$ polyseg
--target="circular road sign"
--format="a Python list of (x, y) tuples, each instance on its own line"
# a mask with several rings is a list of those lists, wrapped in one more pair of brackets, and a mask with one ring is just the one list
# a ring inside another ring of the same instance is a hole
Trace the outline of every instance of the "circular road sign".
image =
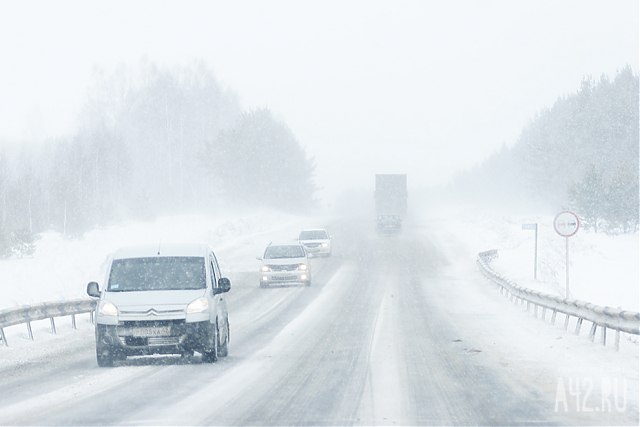
[(568, 211), (564, 211), (557, 214), (554, 220), (554, 228), (556, 232), (560, 235), (564, 237), (570, 237), (576, 234), (579, 228), (580, 223), (579, 219), (575, 213)]

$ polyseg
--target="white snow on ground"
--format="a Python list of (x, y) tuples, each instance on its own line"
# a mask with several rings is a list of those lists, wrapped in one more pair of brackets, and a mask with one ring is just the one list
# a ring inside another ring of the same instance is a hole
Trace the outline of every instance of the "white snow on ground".
[[(151, 222), (135, 223), (97, 229), (89, 232), (79, 239), (68, 239), (55, 232), (43, 233), (37, 243), (37, 249), (33, 256), (17, 259), (0, 260), (0, 309), (26, 304), (86, 297), (86, 283), (93, 280), (103, 283), (108, 255), (121, 246), (132, 244), (197, 241), (209, 243), (219, 255), (219, 261), (226, 274), (238, 268), (246, 271), (256, 267), (255, 257), (261, 254), (269, 240), (260, 235), (276, 227), (291, 224), (294, 239), (302, 218), (270, 211), (265, 211), (246, 216), (189, 216), (163, 217)], [(229, 245), (238, 246), (238, 238), (246, 242), (242, 247), (248, 253), (229, 259), (225, 258), (225, 250)]]
[[(257, 267), (255, 257), (261, 255), (264, 248), (269, 242), (268, 233), (275, 227), (283, 228), (291, 223), (291, 240), (295, 239), (298, 228), (319, 223), (316, 219), (309, 219), (267, 211), (239, 217), (191, 216), (165, 217), (150, 222), (129, 224), (98, 229), (89, 232), (79, 239), (66, 239), (58, 233), (49, 232), (41, 235), (34, 256), (18, 259), (0, 260), (0, 309), (25, 304), (85, 297), (85, 284), (92, 280), (102, 283), (106, 261), (109, 254), (119, 247), (127, 244), (190, 241), (208, 242), (216, 251), (226, 272), (249, 271)], [(565, 240), (553, 231), (553, 216), (507, 216), (484, 213), (441, 213), (428, 220), (455, 236), (468, 247), (472, 256), (487, 249), (499, 249), (499, 257), (493, 264), (493, 268), (525, 287), (563, 296), (565, 291)], [(613, 236), (582, 229), (570, 240), (570, 285), (572, 297), (600, 305), (606, 305), (634, 311), (640, 310), (640, 286), (638, 233)], [(538, 223), (538, 279), (533, 281), (534, 232), (520, 229), (522, 223)]]
[(242, 392), (246, 392), (247, 388), (251, 388), (264, 372), (272, 371), (283, 348), (294, 348), (296, 344), (309, 335), (309, 331), (319, 328), (319, 323), (323, 321), (323, 314), (329, 304), (345, 290), (344, 286), (340, 286), (345, 277), (353, 276), (353, 271), (347, 268), (341, 268), (323, 288), (313, 301), (268, 344), (242, 363), (202, 389), (197, 398), (190, 396), (179, 402), (179, 410), (172, 406), (169, 410), (155, 408), (152, 412), (143, 408), (139, 419), (152, 419), (154, 424), (174, 424), (201, 425), (206, 421), (200, 418), (206, 415), (200, 409), (206, 406), (210, 412), (216, 412), (214, 408), (222, 408), (231, 401), (240, 397)]
[[(471, 356), (496, 362), (517, 379), (540, 385), (541, 378), (548, 382), (543, 385), (547, 395), (559, 394), (561, 387), (569, 388), (572, 381), (590, 381), (596, 397), (606, 396), (606, 388), (620, 388), (627, 399), (636, 403), (638, 396), (638, 344), (623, 341), (621, 351), (617, 354), (610, 345), (605, 347), (591, 343), (584, 337), (566, 333), (560, 321), (555, 325), (543, 322), (500, 296), (478, 273), (474, 262), (477, 252), (497, 247), (502, 255), (493, 265), (525, 286), (539, 286), (550, 292), (561, 292), (563, 257), (554, 264), (552, 254), (563, 250), (563, 240), (554, 236), (549, 217), (482, 216), (476, 212), (472, 215), (432, 215), (423, 226), (414, 229), (446, 254), (450, 264), (444, 268), (443, 278), (450, 286), (437, 287), (433, 292), (443, 292), (437, 297), (445, 302), (453, 325), (464, 316), (467, 334), (461, 344), (480, 351)], [(0, 307), (53, 299), (83, 297), (87, 280), (102, 279), (100, 269), (108, 253), (120, 245), (162, 238), (173, 241), (192, 239), (209, 242), (219, 253), (224, 266), (230, 271), (250, 271), (257, 266), (255, 258), (268, 242), (268, 237), (274, 229), (293, 229), (292, 239), (301, 225), (317, 222), (303, 218), (267, 212), (231, 220), (223, 218), (187, 217), (164, 218), (150, 223), (134, 224), (93, 231), (80, 240), (65, 240), (53, 234), (44, 235), (33, 258), (0, 261)], [(637, 235), (610, 237), (582, 232), (575, 239), (573, 294), (594, 303), (614, 305), (605, 301), (613, 295), (627, 295), (621, 302), (630, 301), (638, 293)], [(61, 319), (57, 336), (49, 335), (47, 320), (34, 325), (35, 343), (27, 342), (24, 325), (8, 328), (11, 347), (2, 349), (0, 367), (13, 365), (17, 369), (29, 369), (31, 359), (40, 360), (44, 351), (52, 358), (69, 347), (91, 338), (93, 329), (85, 316), (78, 321), (79, 331), (71, 330), (68, 319)], [(343, 269), (325, 288), (316, 301), (308, 307), (266, 347), (228, 373), (240, 380), (269, 364), (268, 353), (296, 340), (298, 334), (315, 321), (318, 309), (340, 289), (340, 284), (350, 276)], [(541, 281), (535, 282), (527, 277), (532, 271), (532, 232), (520, 230), (523, 222), (540, 223)], [(588, 297), (584, 289), (599, 290), (600, 277), (617, 279), (607, 288)], [(383, 371), (387, 363), (374, 359), (372, 369)], [(53, 393), (51, 403), (62, 397)], [(382, 309), (383, 318), (390, 313)], [(617, 284), (616, 291), (612, 292), (613, 283)]]
[[(471, 216), (432, 215), (426, 225), (415, 230), (447, 254), (450, 263), (444, 269), (443, 274), (451, 279), (451, 286), (441, 289), (439, 297), (445, 305), (451, 324), (464, 323), (467, 336), (460, 337), (465, 348), (482, 350), (474, 357), (495, 361), (522, 384), (536, 384), (545, 390), (545, 395), (554, 396), (558, 406), (556, 411), (559, 415), (573, 413), (572, 417), (581, 417), (585, 424), (593, 423), (590, 417), (591, 413), (610, 404), (624, 409), (612, 409), (607, 424), (618, 425), (628, 423), (625, 412), (639, 401), (639, 382), (638, 371), (639, 353), (637, 341), (621, 339), (619, 352), (615, 350), (612, 343), (614, 335), (610, 330), (606, 347), (598, 344), (602, 333), (600, 327), (594, 344), (586, 336), (590, 325), (585, 323), (579, 336), (574, 334), (576, 319), (571, 319), (568, 332), (564, 328), (564, 317), (559, 316), (555, 324), (551, 324), (548, 313), (544, 321), (502, 296), (490, 282), (478, 276), (478, 269), (473, 262), (480, 251), (493, 248), (504, 249), (501, 245), (520, 241), (515, 234), (520, 229), (521, 219), (482, 216), (476, 212)], [(607, 259), (600, 261), (596, 254), (590, 254), (586, 243), (582, 248), (583, 259), (591, 258), (597, 265), (589, 267), (593, 272), (601, 263), (608, 268), (613, 268)], [(637, 249), (635, 258), (624, 256), (628, 263), (617, 264), (629, 275), (637, 274)], [(637, 279), (632, 283), (628, 278), (625, 282), (630, 289), (620, 286), (619, 293), (637, 294)], [(502, 256), (501, 267), (507, 276), (518, 273), (517, 266), (509, 266), (503, 260), (508, 257)], [(526, 281), (526, 274), (520, 273), (522, 285), (529, 286), (534, 280)], [(598, 297), (607, 293), (593, 293), (594, 300), (602, 302)], [(523, 269), (532, 264), (519, 260)], [(540, 288), (548, 291), (554, 288), (539, 284)], [(511, 245), (504, 252), (517, 252)], [(570, 418), (574, 423), (580, 418)], [(588, 274), (583, 273), (582, 277), (589, 278)]]
[[(499, 249), (499, 258), (492, 263), (492, 268), (524, 287), (565, 297), (565, 238), (557, 235), (553, 228), (553, 215), (500, 215), (484, 212), (455, 212), (439, 213), (433, 220), (449, 233), (452, 233), (470, 249), (473, 257), (479, 252), (491, 249)], [(640, 261), (638, 233), (618, 235), (608, 235), (581, 228), (577, 234), (569, 239), (569, 253), (570, 293), (572, 297), (598, 305), (616, 307), (632, 311), (640, 311)], [(524, 223), (538, 223), (538, 265), (537, 280), (534, 280), (534, 231), (521, 229)]]
[[(49, 301), (61, 301), (78, 298), (86, 298), (86, 283), (94, 280), (103, 285), (108, 256), (119, 247), (132, 244), (197, 241), (209, 244), (215, 251), (224, 274), (231, 275), (235, 272), (257, 271), (259, 264), (255, 256), (261, 256), (265, 248), (274, 237), (288, 241), (296, 239), (299, 230), (318, 226), (323, 223), (319, 219), (285, 214), (272, 211), (262, 211), (249, 215), (230, 217), (196, 215), (164, 217), (148, 222), (130, 223), (111, 227), (92, 230), (79, 239), (66, 239), (58, 233), (44, 233), (38, 241), (35, 255), (25, 258), (0, 260), (0, 309)], [(93, 336), (93, 327), (89, 322), (89, 315), (79, 315), (77, 321), (78, 330), (73, 331), (69, 317), (56, 319), (58, 336), (51, 334), (49, 319), (31, 323), (36, 344), (46, 344), (47, 353), (54, 355), (66, 345), (72, 345)], [(5, 328), (5, 334), (10, 347), (1, 349), (0, 366), (28, 366), (32, 360), (42, 359), (42, 352), (29, 353), (26, 349), (35, 344), (29, 341), (25, 325), (21, 324)]]

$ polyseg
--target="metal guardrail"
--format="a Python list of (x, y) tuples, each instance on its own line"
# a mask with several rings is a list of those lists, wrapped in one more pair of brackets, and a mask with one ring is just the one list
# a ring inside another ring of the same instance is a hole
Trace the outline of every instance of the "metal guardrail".
[(55, 317), (71, 316), (72, 326), (76, 330), (76, 321), (75, 317), (77, 314), (90, 313), (92, 323), (97, 300), (85, 299), (78, 299), (61, 302), (47, 302), (38, 304), (21, 306), (17, 308), (4, 309), (0, 310), (0, 340), (5, 346), (9, 346), (4, 332), (4, 328), (20, 324), (26, 324), (29, 337), (33, 341), (33, 334), (31, 322), (46, 319), (50, 319), (51, 331), (54, 335), (56, 332)]
[(598, 326), (602, 329), (601, 338), (602, 345), (606, 345), (607, 328), (615, 330), (616, 334), (615, 344), (618, 351), (620, 344), (620, 333), (623, 332), (640, 336), (640, 313), (622, 310), (610, 307), (599, 306), (586, 302), (552, 295), (522, 287), (502, 276), (490, 268), (490, 262), (498, 256), (498, 250), (483, 251), (478, 254), (477, 263), (483, 275), (500, 287), (500, 292), (516, 304), (526, 305), (528, 312), (533, 305), (535, 317), (538, 317), (538, 310), (542, 307), (542, 319), (545, 320), (547, 310), (551, 311), (551, 322), (555, 323), (557, 312), (566, 315), (564, 329), (568, 329), (570, 316), (577, 318), (575, 332), (579, 336), (582, 324), (585, 320), (592, 323), (588, 337), (594, 342)]

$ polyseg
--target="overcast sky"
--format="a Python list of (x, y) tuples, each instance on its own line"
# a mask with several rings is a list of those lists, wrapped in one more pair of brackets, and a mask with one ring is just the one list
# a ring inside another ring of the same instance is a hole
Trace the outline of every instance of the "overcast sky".
[(0, 143), (71, 133), (95, 65), (108, 68), (119, 63), (136, 64), (143, 58), (168, 65), (204, 60), (214, 71), (221, 83), (237, 92), (245, 108), (267, 106), (287, 123), (318, 164), (317, 181), (327, 195), (347, 185), (372, 185), (375, 172), (407, 172), (413, 185), (431, 185), (445, 182), (452, 174), (477, 163), (503, 144), (512, 144), (533, 115), (562, 95), (576, 91), (584, 75), (612, 75), (627, 63), (638, 71), (639, 9), (637, 0), (417, 1), (108, 1), (0, 1)]

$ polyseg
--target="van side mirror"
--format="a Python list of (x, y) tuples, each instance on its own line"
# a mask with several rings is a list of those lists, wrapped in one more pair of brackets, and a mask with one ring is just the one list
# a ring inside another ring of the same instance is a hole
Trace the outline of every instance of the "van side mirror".
[(225, 277), (218, 279), (218, 288), (213, 289), (214, 295), (217, 294), (229, 292), (229, 291), (231, 287), (231, 283), (229, 279)]
[(92, 297), (96, 297), (98, 298), (100, 297), (100, 293), (99, 286), (97, 282), (89, 282), (87, 285), (87, 294)]

